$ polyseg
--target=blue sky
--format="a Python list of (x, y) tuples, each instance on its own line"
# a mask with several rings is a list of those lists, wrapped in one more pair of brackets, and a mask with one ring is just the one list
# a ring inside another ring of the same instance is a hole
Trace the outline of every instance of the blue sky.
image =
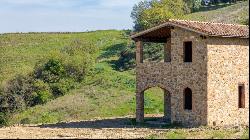
[(78, 32), (95, 30), (116, 29), (132, 29), (133, 23), (132, 18), (131, 20), (130, 15), (133, 5), (137, 3), (142, 0), (0, 0), (0, 33), (13, 32), (46, 32), (67, 31)]

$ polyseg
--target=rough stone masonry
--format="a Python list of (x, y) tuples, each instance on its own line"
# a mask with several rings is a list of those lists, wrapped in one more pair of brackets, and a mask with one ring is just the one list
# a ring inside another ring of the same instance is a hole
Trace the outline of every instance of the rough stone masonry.
[[(249, 39), (249, 26), (216, 23), (179, 20), (169, 20), (168, 22), (139, 33), (132, 35), (132, 39), (136, 41), (136, 61), (137, 65), (136, 70), (136, 118), (137, 122), (144, 122), (144, 91), (153, 87), (159, 87), (163, 89), (165, 94), (164, 99), (164, 108), (165, 121), (172, 123), (180, 123), (186, 126), (196, 126), (205, 125), (214, 126), (237, 125), (245, 125), (249, 126)], [(157, 63), (147, 62), (143, 63), (143, 42), (154, 42), (165, 43), (164, 52), (164, 62)], [(191, 45), (191, 49), (187, 50), (186, 41)], [(191, 57), (191, 61), (185, 62), (187, 57)]]

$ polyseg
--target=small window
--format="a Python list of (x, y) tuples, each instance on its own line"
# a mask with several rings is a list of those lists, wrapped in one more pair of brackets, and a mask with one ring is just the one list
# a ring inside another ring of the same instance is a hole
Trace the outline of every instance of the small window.
[(184, 92), (184, 109), (187, 110), (192, 110), (192, 92), (190, 88), (186, 88)]
[(244, 85), (242, 84), (240, 84), (238, 88), (239, 96), (239, 108), (245, 108), (245, 90), (244, 92), (245, 88), (244, 90)]
[(184, 42), (184, 62), (192, 62), (192, 42)]

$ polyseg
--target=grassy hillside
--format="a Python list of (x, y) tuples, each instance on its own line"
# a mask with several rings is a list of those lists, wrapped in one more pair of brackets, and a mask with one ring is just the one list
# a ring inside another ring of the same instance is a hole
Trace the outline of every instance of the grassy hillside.
[[(16, 74), (26, 74), (32, 71), (34, 66), (40, 59), (48, 57), (53, 50), (58, 50), (68, 45), (72, 41), (83, 38), (94, 43), (99, 49), (97, 56), (99, 56), (95, 66), (91, 72), (87, 76), (79, 88), (64, 96), (56, 99), (45, 104), (36, 106), (21, 113), (17, 113), (12, 120), (13, 123), (49, 123), (63, 121), (87, 119), (95, 117), (134, 115), (135, 109), (135, 74), (133, 70), (122, 72), (114, 70), (112, 62), (118, 59), (120, 51), (125, 48), (130, 41), (125, 31), (97, 31), (97, 32), (66, 34), (11, 34), (1, 35), (0, 60), (1, 70), (0, 68), (2, 86)], [(158, 113), (163, 112), (163, 93), (161, 90), (156, 88), (148, 91), (145, 101), (146, 103), (146, 113)], [(152, 93), (162, 93), (156, 96)]]
[(210, 7), (205, 7), (203, 8), (198, 12), (193, 13), (186, 16), (185, 19), (201, 21), (205, 21), (220, 22), (234, 24), (245, 24), (248, 19), (249, 21), (249, 0), (245, 1), (241, 1), (236, 4), (231, 4), (233, 5), (227, 4), (223, 4), (217, 5)]
[(3, 84), (10, 78), (17, 74), (26, 74), (30, 72), (33, 68), (36, 62), (41, 59), (48, 56), (54, 50), (58, 50), (64, 47), (69, 45), (72, 41), (83, 38), (91, 42), (101, 48), (109, 47), (111, 45), (119, 44), (124, 43), (124, 39), (121, 39), (120, 34), (123, 32), (117, 31), (99, 31), (98, 33), (94, 32), (86, 33), (64, 34), (10, 34), (0, 35), (0, 50), (1, 48), (0, 55), (0, 82)]

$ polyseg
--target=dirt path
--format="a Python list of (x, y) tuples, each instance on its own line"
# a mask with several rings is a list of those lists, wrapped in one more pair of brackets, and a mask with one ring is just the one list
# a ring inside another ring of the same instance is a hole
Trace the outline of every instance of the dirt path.
[(134, 128), (131, 124), (131, 117), (126, 117), (124, 118), (115, 118), (99, 119), (95, 119), (86, 121), (74, 122), (69, 122), (53, 124), (39, 125), (29, 125), (15, 126), (3, 128), (0, 128), (0, 139), (26, 139), (31, 138), (29, 139), (39, 138), (44, 139), (67, 138), (87, 138), (95, 139), (93, 138), (111, 139), (109, 138), (116, 139), (121, 138), (125, 139), (132, 138), (146, 138), (153, 134), (158, 134), (162, 133), (167, 130), (154, 129), (144, 128)]
[(39, 139), (37, 138), (44, 139), (67, 138), (87, 138), (96, 139), (100, 138), (105, 139), (113, 139), (126, 138), (124, 139), (133, 138), (145, 138), (153, 134), (161, 132), (161, 131), (147, 129), (145, 128), (134, 129), (130, 128), (105, 128), (99, 129), (79, 128), (75, 128), (77, 129), (71, 128), (49, 128), (29, 127), (9, 127), (11, 128), (6, 128), (0, 129), (0, 138), (3, 139), (33, 139)]
[[(133, 121), (131, 116), (126, 117), (116, 118), (108, 118), (104, 119), (102, 118), (84, 121), (76, 121), (60, 123), (55, 124), (35, 125), (29, 125), (15, 126), (3, 128), (0, 128), (0, 139), (56, 139), (58, 138), (63, 139), (69, 138), (92, 139), (135, 139), (148, 138), (155, 135), (160, 136), (164, 136), (168, 132), (174, 132), (173, 134), (177, 134), (173, 131), (185, 134), (187, 138), (205, 138), (216, 137), (216, 135), (211, 135), (211, 129), (203, 128), (197, 128), (187, 129), (183, 128), (179, 129), (170, 128), (168, 129), (166, 128), (162, 129), (159, 124), (148, 127), (149, 126), (134, 126)], [(230, 133), (230, 138), (239, 138), (243, 134), (242, 131), (238, 131), (232, 132), (228, 131), (228, 136)], [(157, 117), (162, 118), (159, 116), (154, 116), (150, 115), (149, 118), (153, 117)], [(225, 132), (217, 136), (226, 135), (225, 130)]]

